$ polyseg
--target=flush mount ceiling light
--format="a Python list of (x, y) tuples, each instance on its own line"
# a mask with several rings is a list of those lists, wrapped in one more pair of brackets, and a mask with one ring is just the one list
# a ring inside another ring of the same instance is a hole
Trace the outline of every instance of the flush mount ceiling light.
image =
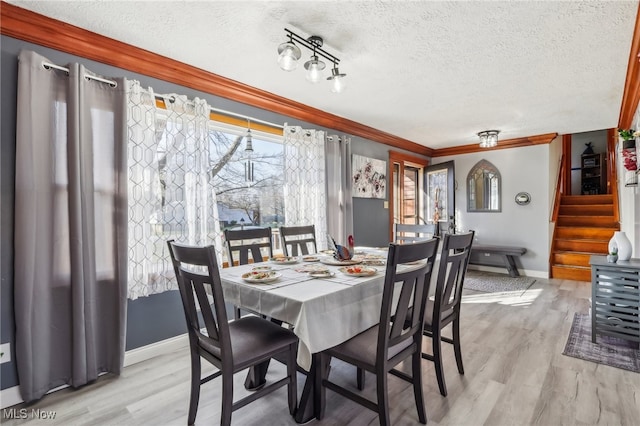
[(297, 62), (301, 56), (300, 48), (294, 43), (296, 43), (310, 50), (312, 54), (309, 60), (305, 62), (304, 67), (307, 71), (306, 77), (309, 82), (316, 83), (322, 80), (322, 72), (326, 67), (326, 63), (319, 59), (319, 56), (329, 61), (333, 64), (332, 75), (326, 79), (332, 82), (332, 87), (331, 91), (335, 93), (341, 93), (345, 87), (345, 80), (346, 74), (342, 74), (338, 69), (339, 59), (322, 49), (323, 43), (323, 39), (318, 36), (312, 36), (307, 39), (301, 37), (289, 30), (285, 28), (289, 41), (281, 44), (278, 48), (278, 62), (281, 68), (286, 71), (292, 71), (297, 68)]
[(482, 131), (477, 134), (480, 139), (480, 148), (489, 148), (497, 146), (499, 130), (488, 130), (486, 131)]

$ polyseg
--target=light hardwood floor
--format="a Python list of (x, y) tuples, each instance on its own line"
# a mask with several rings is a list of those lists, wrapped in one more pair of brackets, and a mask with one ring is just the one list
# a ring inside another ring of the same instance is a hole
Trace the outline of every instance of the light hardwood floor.
[[(574, 314), (589, 311), (590, 284), (584, 282), (537, 279), (536, 283), (522, 295), (503, 296), (466, 291), (462, 309), (462, 341), (465, 375), (458, 375), (451, 346), (445, 345), (445, 374), (449, 395), (444, 398), (439, 394), (433, 364), (423, 360), (423, 373), (428, 421), (429, 425), (640, 425), (640, 375), (562, 355)], [(189, 371), (188, 347), (180, 351), (130, 366), (117, 378), (104, 376), (94, 385), (77, 390), (63, 390), (47, 396), (36, 404), (27, 407), (27, 420), (6, 419), (3, 413), (2, 423), (9, 425), (185, 425), (187, 416)], [(233, 425), (295, 425), (287, 411), (286, 388), (281, 389), (233, 413)], [(377, 415), (327, 390), (327, 412), (322, 422), (313, 421), (309, 424), (336, 425), (378, 425)], [(392, 424), (397, 425), (413, 425), (418, 423), (410, 384), (390, 375), (389, 386)], [(217, 379), (203, 386), (196, 425), (219, 424), (221, 380)], [(355, 388), (355, 372), (352, 367), (333, 361), (331, 378)], [(32, 410), (55, 411), (55, 420), (37, 420), (32, 417)], [(285, 368), (273, 362), (267, 380), (282, 377)], [(244, 374), (238, 374), (235, 383), (236, 396), (247, 394), (242, 385)], [(372, 398), (375, 394), (375, 381), (370, 376), (364, 394)], [(299, 374), (299, 393), (305, 379)], [(431, 340), (425, 339), (427, 348)]]

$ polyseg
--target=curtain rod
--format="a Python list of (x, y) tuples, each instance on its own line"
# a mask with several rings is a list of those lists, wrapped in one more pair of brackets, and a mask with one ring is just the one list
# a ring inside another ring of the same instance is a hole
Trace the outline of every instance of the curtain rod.
[[(113, 87), (117, 87), (117, 82), (89, 74), (84, 74), (84, 78), (95, 80), (101, 82), (106, 83)], [(69, 74), (69, 69), (65, 67), (53, 64), (46, 62), (42, 63), (43, 68), (47, 70), (51, 68), (63, 71)]]
[[(211, 107), (210, 108), (211, 111), (238, 118), (244, 119), (250, 122), (260, 123), (269, 126), (282, 129), (285, 126), (274, 123), (250, 117), (240, 114), (229, 111)], [(89, 74), (85, 74), (84, 77), (90, 79), (106, 83), (113, 87), (117, 87), (117, 82)], [(50, 63), (46, 62), (42, 63), (43, 68), (48, 69), (52, 68), (63, 71), (69, 74), (69, 69), (65, 67)], [(156, 95), (156, 97), (164, 100), (168, 97), (160, 95)]]

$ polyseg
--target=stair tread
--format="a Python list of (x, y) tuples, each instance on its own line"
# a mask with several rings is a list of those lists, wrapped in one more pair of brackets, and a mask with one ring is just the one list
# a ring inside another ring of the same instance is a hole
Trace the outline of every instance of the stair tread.
[(611, 228), (607, 227), (596, 226), (576, 225), (575, 226), (563, 224), (561, 225), (557, 225), (556, 228), (580, 229), (591, 230), (595, 230), (604, 229), (608, 230)]
[[(602, 215), (596, 215), (592, 214), (586, 215), (578, 215), (582, 218), (588, 217), (601, 218), (608, 218), (613, 217), (613, 212), (612, 214)], [(577, 215), (573, 214), (568, 214), (570, 215), (564, 214), (559, 214), (558, 217), (574, 217)]]
[(580, 251), (562, 250), (558, 250), (553, 253), (555, 254), (571, 254), (590, 255), (599, 255), (603, 253), (598, 252), (590, 252)]
[(557, 268), (570, 269), (574, 269), (589, 270), (592, 268), (589, 266), (572, 265), (560, 264), (554, 264), (552, 266)]
[(556, 241), (574, 241), (572, 242), (578, 241), (584, 243), (608, 243), (611, 238), (565, 238), (559, 237), (561, 238), (556, 238)]

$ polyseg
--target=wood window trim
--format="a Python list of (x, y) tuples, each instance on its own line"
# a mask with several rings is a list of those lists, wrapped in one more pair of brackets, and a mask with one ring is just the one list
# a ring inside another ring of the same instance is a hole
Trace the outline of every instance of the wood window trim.
[[(210, 111), (209, 119), (213, 121), (236, 126), (241, 127), (249, 127), (250, 125), (251, 130), (259, 131), (279, 136), (283, 136), (283, 129), (281, 128), (271, 126), (256, 122), (247, 123), (247, 120), (240, 118), (227, 115), (218, 112)], [(155, 102), (157, 108), (164, 109), (166, 110), (166, 104), (164, 100), (160, 98), (156, 98)]]

